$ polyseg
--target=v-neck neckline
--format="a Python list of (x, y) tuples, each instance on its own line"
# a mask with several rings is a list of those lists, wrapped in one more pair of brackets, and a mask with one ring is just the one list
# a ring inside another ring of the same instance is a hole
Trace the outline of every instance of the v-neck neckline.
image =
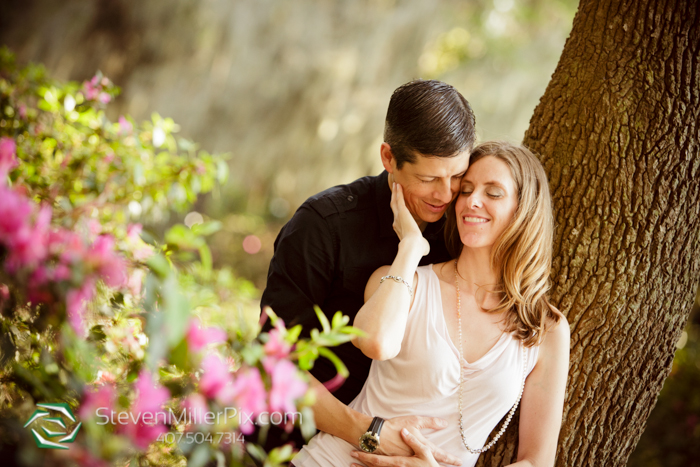
[[(498, 340), (487, 352), (472, 363), (468, 361), (462, 355), (462, 360), (461, 364), (466, 368), (475, 370), (482, 369), (491, 364), (496, 357), (500, 354), (507, 344), (507, 339), (511, 338), (510, 333), (502, 332)], [(459, 351), (450, 334), (446, 321), (442, 298), (442, 292), (440, 286), (440, 280), (433, 268), (433, 265), (430, 265), (430, 272), (434, 279), (433, 283), (437, 290), (437, 298), (440, 305), (439, 314), (442, 324), (445, 339), (450, 347), (453, 351), (457, 359), (459, 359)]]

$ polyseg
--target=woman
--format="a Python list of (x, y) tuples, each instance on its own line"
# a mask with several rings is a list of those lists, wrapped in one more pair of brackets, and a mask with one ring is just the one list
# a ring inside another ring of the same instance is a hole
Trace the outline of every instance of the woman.
[[(375, 417), (388, 418), (400, 415), (427, 413), (448, 420), (449, 428), (423, 435), (432, 443), (461, 458), (464, 466), (474, 466), (480, 453), (494, 445), (520, 403), (518, 462), (514, 466), (553, 465), (564, 399), (569, 349), (569, 332), (567, 320), (547, 301), (552, 251), (552, 212), (548, 186), (543, 167), (527, 149), (504, 143), (485, 143), (475, 148), (461, 186), (461, 192), (449, 209), (446, 227), (447, 243), (456, 261), (421, 267), (417, 264), (430, 247), (404, 204), (401, 186), (393, 186), (392, 207), (395, 216), (394, 227), (401, 240), (394, 264), (378, 269), (368, 281), (364, 304), (353, 324), (367, 333), (353, 342), (368, 356), (374, 359), (367, 382), (350, 407)], [(296, 466), (350, 465), (355, 457), (368, 465), (393, 465), (391, 458), (353, 452), (356, 447), (324, 433), (317, 435), (293, 461)], [(413, 465), (438, 465), (426, 451), (420, 449)], [(505, 415), (505, 421), (497, 437), (488, 441), (489, 433)]]

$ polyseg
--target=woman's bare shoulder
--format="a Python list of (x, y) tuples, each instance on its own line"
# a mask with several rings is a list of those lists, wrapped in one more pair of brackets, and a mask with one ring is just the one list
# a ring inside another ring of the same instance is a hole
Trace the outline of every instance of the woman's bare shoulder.
[(433, 270), (437, 276), (441, 281), (452, 283), (454, 280), (454, 261), (448, 261), (440, 263), (435, 263), (431, 266)]
[(556, 307), (550, 305), (554, 313), (559, 316), (559, 320), (548, 329), (543, 342), (542, 345), (549, 348), (556, 349), (568, 348), (570, 343), (570, 326), (566, 316), (559, 311)]

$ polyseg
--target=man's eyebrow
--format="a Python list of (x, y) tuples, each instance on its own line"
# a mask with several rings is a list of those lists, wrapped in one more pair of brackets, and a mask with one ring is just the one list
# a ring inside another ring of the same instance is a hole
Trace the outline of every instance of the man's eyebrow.
[[(437, 175), (432, 175), (417, 173), (416, 176), (426, 178), (442, 178), (441, 176)], [(458, 173), (450, 176), (451, 177), (461, 177), (465, 175), (467, 171), (468, 170), (464, 170), (464, 171)]]

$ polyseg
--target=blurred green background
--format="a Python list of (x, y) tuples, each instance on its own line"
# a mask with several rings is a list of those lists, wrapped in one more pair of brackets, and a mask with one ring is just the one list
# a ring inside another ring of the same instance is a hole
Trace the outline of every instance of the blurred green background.
[[(277, 232), (303, 200), (322, 189), (381, 171), (379, 151), (388, 99), (395, 88), (414, 78), (436, 78), (452, 84), (470, 101), (477, 117), (477, 138), (521, 141), (533, 111), (550, 78), (569, 33), (578, 2), (574, 0), (469, 0), (465, 1), (385, 0), (277, 0), (63, 0), (4, 0), (0, 6), (0, 42), (16, 53), (19, 63), (42, 62), (55, 79), (83, 81), (100, 70), (122, 88), (122, 93), (108, 110), (112, 121), (127, 113), (139, 122), (155, 111), (180, 123), (180, 134), (199, 143), (208, 151), (230, 153), (229, 184), (199, 200), (183, 221), (189, 225), (211, 217), (223, 221), (224, 228), (211, 239), (215, 264), (228, 266), (263, 290)], [(629, 465), (642, 466), (700, 465), (700, 379), (698, 312), (693, 313), (696, 323), (689, 325), (681, 340), (672, 371), (643, 438)], [(150, 229), (158, 233), (177, 219), (167, 212)]]

